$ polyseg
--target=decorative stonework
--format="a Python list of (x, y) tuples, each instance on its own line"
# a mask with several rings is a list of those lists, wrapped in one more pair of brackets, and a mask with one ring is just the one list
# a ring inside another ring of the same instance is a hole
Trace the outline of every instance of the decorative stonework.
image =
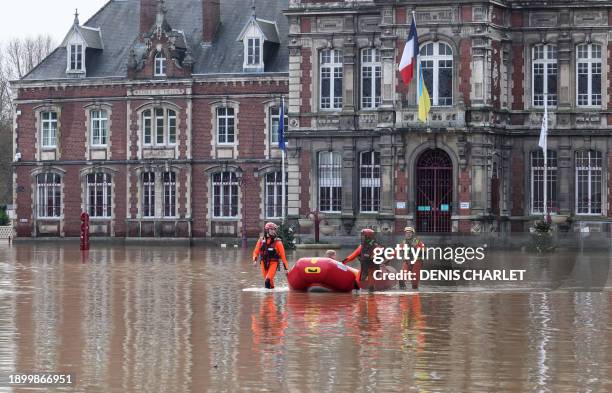
[(458, 8), (454, 7), (445, 7), (447, 8), (425, 9), (416, 9), (416, 17), (417, 23), (423, 23), (427, 24), (432, 23), (457, 23), (459, 20), (459, 15)]
[(553, 27), (557, 26), (558, 22), (558, 16), (557, 12), (533, 12), (529, 14), (529, 25), (535, 27)]
[(317, 30), (320, 32), (338, 32), (343, 31), (344, 27), (343, 22), (345, 21), (341, 18), (326, 18), (317, 18)]
[(602, 10), (577, 10), (574, 14), (574, 24), (577, 26), (594, 26), (607, 25), (608, 21), (608, 16), (606, 12)]
[(380, 17), (373, 17), (367, 16), (369, 17), (363, 17), (359, 18), (358, 27), (359, 25), (359, 31), (362, 32), (378, 32), (379, 30)]

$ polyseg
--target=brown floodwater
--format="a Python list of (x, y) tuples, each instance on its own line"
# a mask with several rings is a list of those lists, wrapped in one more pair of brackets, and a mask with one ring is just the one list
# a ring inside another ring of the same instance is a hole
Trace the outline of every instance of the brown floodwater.
[[(285, 275), (279, 272), (276, 292), (262, 292), (259, 271), (249, 263), (249, 254), (239, 249), (198, 246), (95, 246), (84, 258), (76, 245), (58, 243), (0, 245), (0, 373), (42, 371), (75, 372), (77, 383), (74, 387), (13, 389), (0, 386), (0, 392), (43, 391), (112, 392), (355, 392), (612, 392), (612, 286), (605, 270), (590, 271), (590, 266), (610, 266), (610, 253), (563, 254), (587, 265), (558, 270), (554, 266), (560, 255), (531, 256), (518, 252), (491, 252), (489, 258), (496, 263), (523, 261), (533, 281), (556, 278), (568, 284), (565, 289), (536, 290), (514, 286), (480, 286), (459, 283), (452, 287), (423, 284), (420, 293), (395, 291), (384, 293), (297, 293), (287, 290)], [(571, 271), (586, 271), (604, 290), (576, 291), (582, 284), (571, 278)]]

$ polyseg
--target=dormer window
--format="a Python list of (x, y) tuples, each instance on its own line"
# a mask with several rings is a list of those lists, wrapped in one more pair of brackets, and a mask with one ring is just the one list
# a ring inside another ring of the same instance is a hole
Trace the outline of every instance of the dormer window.
[(66, 73), (73, 77), (85, 77), (86, 71), (86, 53), (103, 51), (102, 35), (100, 29), (86, 26), (81, 26), (78, 17), (78, 13), (76, 13), (73, 25), (62, 42), (61, 47), (66, 48), (67, 61), (66, 66)]
[(280, 46), (280, 41), (276, 22), (256, 18), (254, 6), (252, 15), (237, 38), (237, 41), (242, 42), (244, 46), (244, 55), (243, 68), (244, 72), (264, 72), (266, 59), (272, 53)]
[(155, 76), (166, 76), (166, 58), (164, 54), (161, 51), (156, 54), (155, 59)]
[(84, 65), (83, 58), (84, 60), (83, 48), (83, 44), (71, 44), (69, 47), (69, 71), (76, 72), (80, 72), (84, 71)]
[(259, 66), (261, 62), (261, 40), (258, 36), (257, 38), (253, 37), (254, 38), (248, 38), (247, 43), (247, 56), (246, 54), (247, 61), (247, 65), (252, 66)]

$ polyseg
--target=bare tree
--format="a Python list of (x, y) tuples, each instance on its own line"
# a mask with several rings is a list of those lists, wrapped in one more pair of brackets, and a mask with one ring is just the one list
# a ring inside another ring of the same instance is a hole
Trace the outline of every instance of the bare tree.
[(20, 39), (16, 38), (9, 41), (5, 50), (6, 64), (8, 67), (9, 77), (18, 79), (23, 77), (37, 65), (50, 53), (54, 46), (53, 39), (48, 35), (39, 35), (39, 36)]
[(55, 45), (50, 35), (40, 35), (36, 37), (10, 40), (4, 48), (0, 46), (0, 205), (9, 203), (12, 198), (12, 178), (11, 174), (12, 146), (13, 141), (12, 132), (13, 105), (10, 81), (22, 78), (43, 60), (51, 51)]
[(48, 35), (39, 35), (39, 36), (20, 39), (16, 38), (9, 40), (5, 47), (0, 49), (0, 122), (7, 120), (7, 116), (10, 117), (12, 104), (11, 100), (10, 81), (22, 78), (35, 67), (51, 52), (55, 45), (53, 39)]

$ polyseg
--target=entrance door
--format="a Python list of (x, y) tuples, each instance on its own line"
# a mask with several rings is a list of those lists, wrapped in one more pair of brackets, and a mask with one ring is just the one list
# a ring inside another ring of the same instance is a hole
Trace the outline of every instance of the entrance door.
[(429, 149), (422, 153), (417, 162), (416, 169), (416, 217), (417, 231), (422, 232), (451, 232), (452, 197), (453, 183), (453, 173), (452, 162), (447, 153), (440, 149)]

